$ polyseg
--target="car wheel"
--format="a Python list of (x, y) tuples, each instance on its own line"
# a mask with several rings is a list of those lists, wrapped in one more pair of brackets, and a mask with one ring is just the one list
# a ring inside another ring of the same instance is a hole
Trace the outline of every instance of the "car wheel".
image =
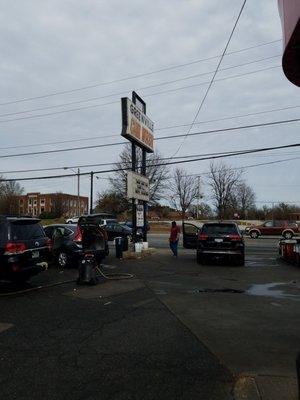
[(293, 235), (293, 232), (289, 231), (283, 233), (283, 237), (288, 240), (288, 239), (292, 239)]
[(198, 264), (202, 264), (204, 263), (204, 259), (203, 255), (199, 252), (197, 252), (196, 255), (196, 260)]
[(236, 265), (239, 266), (244, 266), (245, 264), (245, 255), (243, 254), (238, 256), (237, 255), (236, 261)]
[(254, 239), (258, 238), (259, 237), (259, 233), (256, 231), (250, 231), (250, 237)]
[(67, 253), (63, 251), (62, 251), (58, 253), (57, 258), (57, 263), (59, 267), (59, 268), (63, 269), (67, 267), (69, 262), (69, 257)]

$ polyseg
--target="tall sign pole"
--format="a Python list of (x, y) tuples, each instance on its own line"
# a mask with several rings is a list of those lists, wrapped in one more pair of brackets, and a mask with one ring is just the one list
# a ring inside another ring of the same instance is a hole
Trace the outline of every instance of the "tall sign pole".
[[(154, 124), (150, 118), (146, 115), (146, 104), (143, 100), (136, 92), (132, 92), (132, 100), (125, 98), (121, 98), (122, 106), (122, 135), (132, 143), (132, 159), (131, 172), (127, 172), (127, 196), (132, 202), (132, 213), (133, 235), (133, 240), (136, 241), (137, 228), (142, 228), (143, 234), (143, 240), (147, 242), (147, 203), (149, 200), (149, 180), (147, 177), (146, 165), (147, 159), (147, 153), (152, 153), (154, 150), (153, 146), (154, 138)], [(136, 153), (137, 147), (141, 149), (142, 157), (141, 174), (138, 174), (137, 157)]]

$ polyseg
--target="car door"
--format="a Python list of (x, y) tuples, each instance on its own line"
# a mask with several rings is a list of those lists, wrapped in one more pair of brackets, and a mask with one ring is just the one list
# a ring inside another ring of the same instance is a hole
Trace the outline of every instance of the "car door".
[(182, 226), (183, 240), (183, 247), (185, 248), (192, 249), (196, 249), (197, 245), (198, 233), (200, 229), (200, 227), (194, 224), (190, 223), (183, 222)]
[(262, 225), (261, 230), (261, 234), (264, 235), (270, 235), (274, 234), (275, 229), (274, 226), (274, 222), (272, 221), (267, 221)]
[(56, 253), (61, 249), (63, 248), (65, 240), (65, 235), (64, 237), (65, 232), (65, 228), (60, 226), (56, 226), (54, 230), (52, 240), (53, 244), (52, 249), (53, 247), (53, 252)]

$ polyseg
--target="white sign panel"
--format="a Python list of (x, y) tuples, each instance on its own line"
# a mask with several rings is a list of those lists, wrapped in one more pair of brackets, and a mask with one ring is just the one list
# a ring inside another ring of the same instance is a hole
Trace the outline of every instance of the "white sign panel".
[(122, 98), (122, 136), (126, 137), (126, 138), (135, 142), (139, 145), (145, 148), (146, 152), (153, 152), (154, 148), (154, 124), (149, 117), (144, 114), (138, 106), (133, 103), (130, 99), (126, 98)]
[(144, 225), (144, 209), (143, 205), (137, 205), (136, 214), (136, 226), (139, 227), (143, 227)]
[(132, 199), (136, 199), (145, 201), (149, 201), (149, 179), (146, 177), (142, 175), (136, 173), (132, 171), (128, 171), (130, 172), (127, 172), (127, 197)]

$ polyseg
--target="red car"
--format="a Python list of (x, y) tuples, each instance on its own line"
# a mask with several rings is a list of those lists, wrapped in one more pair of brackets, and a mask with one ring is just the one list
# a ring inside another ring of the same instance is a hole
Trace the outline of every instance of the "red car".
[(296, 222), (289, 221), (275, 220), (269, 220), (260, 225), (248, 227), (245, 232), (247, 234), (252, 238), (257, 238), (262, 235), (281, 235), (286, 239), (290, 239), (294, 236), (299, 233), (299, 228)]

